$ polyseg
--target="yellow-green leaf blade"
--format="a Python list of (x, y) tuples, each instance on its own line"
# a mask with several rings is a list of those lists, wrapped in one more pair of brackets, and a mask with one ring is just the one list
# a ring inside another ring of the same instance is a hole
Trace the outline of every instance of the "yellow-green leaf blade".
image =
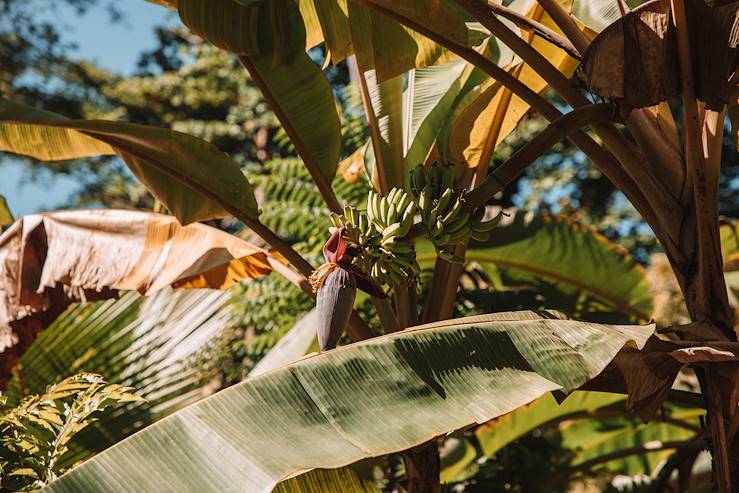
[(251, 186), (237, 164), (211, 144), (186, 134), (166, 129), (130, 123), (100, 120), (71, 120), (52, 113), (39, 110), (5, 100), (0, 100), (0, 149), (48, 160), (67, 159), (105, 154), (118, 153), (138, 179), (184, 224), (228, 215), (227, 211), (213, 200), (216, 196), (226, 203), (231, 211), (237, 211), (255, 218), (259, 212)]

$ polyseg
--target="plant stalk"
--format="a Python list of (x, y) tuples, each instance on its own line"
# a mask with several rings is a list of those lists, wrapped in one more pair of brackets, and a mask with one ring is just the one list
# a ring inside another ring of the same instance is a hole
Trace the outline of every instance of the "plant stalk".
[(270, 90), (270, 88), (248, 56), (243, 55), (238, 58), (245, 67), (267, 101), (293, 143), (297, 152), (303, 160), (314, 182), (317, 186), (324, 200), (331, 211), (341, 215), (342, 212), (341, 207), (329, 181), (321, 173), (320, 168), (313, 155), (306, 147), (293, 127), (288, 116)]
[[(561, 112), (544, 98), (490, 60), (473, 49), (458, 44), (384, 6), (373, 3), (372, 0), (351, 0), (351, 1), (375, 10), (416, 31), (448, 49), (485, 72), (503, 85), (510, 88), (514, 94), (522, 99), (551, 122), (562, 116)], [(651, 205), (641, 190), (608, 151), (604, 149), (585, 133), (581, 132), (574, 132), (567, 137), (586, 154), (599, 168), (626, 196), (644, 217), (656, 217)], [(659, 224), (651, 224), (658, 236), (662, 228)]]
[(573, 58), (577, 59), (581, 59), (581, 52), (567, 39), (563, 37), (548, 27), (535, 20), (525, 16), (512, 9), (506, 7), (492, 0), (487, 0), (487, 4), (490, 9), (497, 14), (510, 20), (520, 28), (530, 32), (543, 39), (555, 46), (560, 48)]
[[(593, 129), (602, 139), (606, 146), (615, 156), (620, 164), (632, 177), (637, 183), (665, 226), (675, 240), (679, 236), (680, 226), (679, 203), (673, 195), (673, 191), (678, 190), (682, 178), (674, 174), (674, 165), (663, 166), (660, 160), (649, 165), (645, 162), (644, 157), (634, 145), (612, 124), (594, 124)], [(548, 60), (532, 46), (501, 22), (482, 0), (453, 0), (457, 4), (480, 22), (527, 63), (559, 94), (574, 108), (588, 104), (588, 99), (574, 89), (570, 81)], [(651, 172), (654, 167), (659, 168), (657, 173)]]

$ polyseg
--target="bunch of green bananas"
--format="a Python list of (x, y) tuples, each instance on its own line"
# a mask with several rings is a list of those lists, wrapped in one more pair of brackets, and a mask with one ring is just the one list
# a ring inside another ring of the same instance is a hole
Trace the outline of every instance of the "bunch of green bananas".
[(401, 284), (417, 277), (420, 271), (420, 267), (417, 262), (415, 256), (415, 252), (411, 243), (402, 241), (398, 241), (381, 247), (379, 252), (374, 252), (370, 254), (372, 258), (371, 262), (370, 275), (375, 279), (382, 284), (391, 285), (396, 285)]
[(331, 213), (331, 221), (334, 227), (338, 228), (345, 227), (344, 237), (349, 243), (357, 246), (361, 249), (373, 248), (379, 246), (381, 237), (376, 231), (372, 222), (366, 214), (349, 205), (344, 205), (344, 216), (340, 216), (335, 213)]
[(416, 253), (413, 244), (402, 239), (409, 233), (414, 221), (416, 210), (416, 204), (411, 195), (398, 188), (393, 188), (385, 197), (373, 191), (369, 192), (367, 204), (367, 215), (372, 222), (377, 232), (381, 235), (380, 248), (369, 252), (372, 259), (370, 274), (381, 284), (395, 285), (417, 277), (420, 268), (415, 258)]
[(407, 235), (412, 227), (416, 210), (416, 204), (411, 195), (398, 188), (393, 188), (385, 197), (373, 191), (369, 192), (367, 204), (367, 214), (377, 230), (382, 236), (382, 242), (390, 242), (397, 237), (401, 238)]
[(500, 222), (500, 215), (491, 220), (485, 221), (485, 207), (481, 206), (473, 211), (467, 210), (464, 206), (464, 193), (459, 191), (455, 188), (453, 167), (449, 165), (441, 165), (434, 163), (427, 172), (421, 164), (411, 172), (411, 189), (418, 201), (418, 208), (421, 213), (421, 219), (427, 230), (430, 239), (434, 245), (440, 257), (446, 260), (458, 262), (462, 260), (454, 255), (451, 247), (470, 238), (480, 241), (485, 241), (489, 239), (491, 230)]
[[(415, 251), (412, 243), (402, 240), (403, 230), (412, 227), (415, 203), (406, 204), (402, 215), (395, 212), (379, 215), (369, 214), (371, 200), (379, 200), (377, 211), (385, 208), (389, 212), (393, 208), (382, 206), (388, 200), (371, 191), (368, 201), (368, 214), (346, 204), (342, 217), (332, 212), (331, 219), (334, 228), (345, 228), (344, 237), (348, 243), (357, 247), (361, 253), (355, 257), (354, 264), (381, 284), (390, 285), (400, 284), (410, 278), (415, 278), (420, 270), (415, 258)], [(409, 196), (401, 191), (402, 196), (396, 192), (398, 204), (408, 201)], [(376, 216), (378, 223), (371, 219)], [(390, 223), (391, 218), (398, 220)]]

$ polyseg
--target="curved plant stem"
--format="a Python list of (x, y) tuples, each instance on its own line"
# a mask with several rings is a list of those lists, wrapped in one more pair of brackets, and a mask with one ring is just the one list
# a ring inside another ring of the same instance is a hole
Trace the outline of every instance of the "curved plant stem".
[(331, 211), (341, 215), (341, 207), (331, 185), (321, 172), (318, 164), (305, 146), (297, 133), (293, 127), (287, 115), (252, 62), (247, 56), (239, 56), (240, 60), (247, 70), (265, 98), (290, 138), (296, 150), (305, 163), (308, 170), (313, 180), (317, 186), (324, 200)]
[[(678, 237), (682, 220), (680, 216), (679, 194), (674, 193), (681, 181), (681, 177), (675, 174), (674, 165), (662, 166), (661, 161), (647, 164), (642, 153), (612, 124), (593, 124), (593, 129), (601, 138), (606, 146), (615, 156), (620, 164), (637, 183), (644, 196), (658, 214), (660, 220), (671, 234), (673, 241)], [(509, 47), (539, 74), (544, 80), (574, 108), (588, 104), (588, 100), (574, 88), (569, 80), (540, 53), (532, 46), (501, 22), (483, 0), (454, 0), (454, 2), (483, 24), (495, 36)]]
[(487, 0), (487, 4), (490, 9), (497, 14), (508, 19), (522, 29), (529, 31), (545, 40), (553, 45), (562, 49), (572, 57), (579, 60), (581, 57), (581, 53), (568, 39), (564, 38), (553, 30), (537, 21), (523, 15), (512, 9), (507, 8), (493, 0)]
[(537, 0), (551, 18), (581, 54), (584, 54), (588, 47), (590, 42), (583, 32), (581, 31), (572, 17), (557, 0)]

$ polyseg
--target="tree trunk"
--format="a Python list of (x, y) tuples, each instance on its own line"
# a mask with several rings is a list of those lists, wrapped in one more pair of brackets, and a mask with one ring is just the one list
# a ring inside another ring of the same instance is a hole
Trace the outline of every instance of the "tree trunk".
[[(713, 461), (713, 479), (716, 491), (720, 493), (730, 493), (739, 491), (739, 442), (737, 430), (739, 423), (739, 366), (735, 363), (711, 363), (698, 372), (707, 411), (707, 422), (709, 429), (709, 446)], [(734, 329), (733, 309), (719, 291), (727, 292), (720, 264), (721, 255), (720, 248), (717, 254), (703, 246), (701, 255), (708, 256), (718, 255), (719, 262), (701, 262), (697, 259), (691, 259), (689, 273), (682, 272), (681, 286), (691, 318), (695, 322), (707, 322), (729, 340), (736, 340)], [(712, 265), (711, 272), (702, 271), (701, 266)], [(707, 278), (712, 280), (711, 284), (706, 283)]]
[(407, 483), (406, 487), (409, 493), (441, 493), (440, 478), (440, 458), (437, 444), (435, 440), (408, 450), (403, 453), (406, 471)]
[(712, 454), (714, 467), (713, 473), (716, 490), (721, 493), (735, 492), (739, 486), (739, 442), (736, 435), (739, 416), (737, 409), (739, 402), (739, 383), (738, 370), (736, 364), (709, 364), (703, 374), (701, 384), (708, 412), (708, 424), (710, 428), (710, 449)]

